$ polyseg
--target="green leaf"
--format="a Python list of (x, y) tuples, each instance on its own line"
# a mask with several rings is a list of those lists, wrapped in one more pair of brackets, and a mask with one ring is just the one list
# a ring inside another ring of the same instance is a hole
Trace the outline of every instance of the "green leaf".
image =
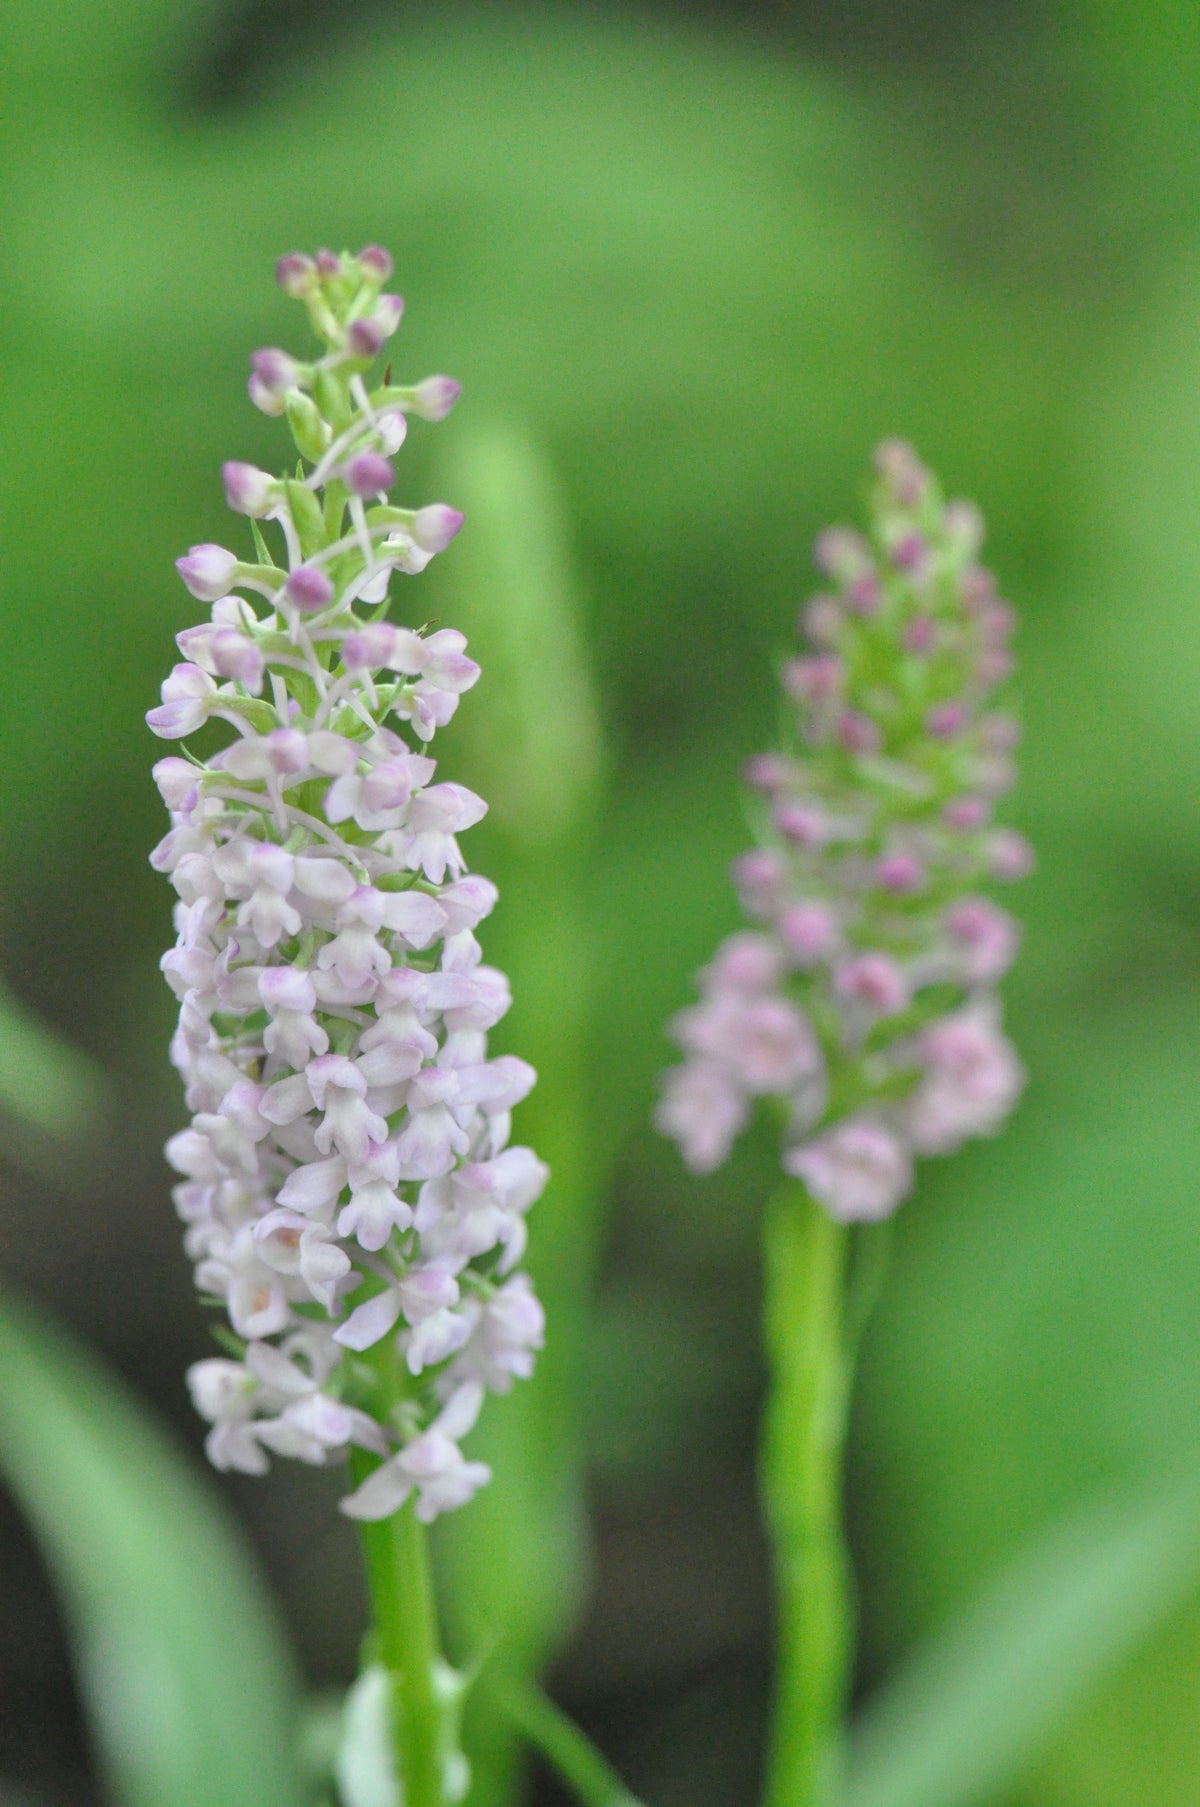
[(83, 1054), (63, 1042), (20, 1005), (0, 983), (0, 1108), (22, 1127), (59, 1141), (84, 1138), (98, 1129), (107, 1088), (102, 1075)]
[(1200, 1582), (1200, 1482), (1194, 1480), (1134, 1505), (1108, 1497), (1059, 1525), (1020, 1557), (961, 1619), (918, 1652), (866, 1710), (853, 1735), (843, 1807), (977, 1807), (1014, 1779), (1087, 1692), (1109, 1674)]
[(188, 1463), (123, 1387), (84, 1350), (7, 1295), (0, 1298), (0, 1470), (35, 1532), (64, 1606), (85, 1699), (114, 1800), (128, 1807), (295, 1807), (303, 1799), (293, 1757), (298, 1716), (295, 1679), (287, 1646), (262, 1582), (217, 1495), (199, 1483)]

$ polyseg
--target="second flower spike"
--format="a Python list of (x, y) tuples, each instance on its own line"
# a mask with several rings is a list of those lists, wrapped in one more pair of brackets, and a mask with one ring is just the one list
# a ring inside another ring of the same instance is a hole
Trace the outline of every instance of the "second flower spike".
[(833, 528), (819, 538), (815, 559), (831, 587), (805, 607), (798, 625), (805, 645), (780, 671), (791, 726), (784, 746), (749, 763), (760, 843), (736, 863), (734, 877), (751, 930), (728, 938), (700, 977), (701, 1001), (675, 1018), (671, 1031), (687, 1058), (667, 1075), (656, 1121), (700, 1173), (722, 1164), (757, 1098), (771, 1099), (783, 1122), (782, 1165), (839, 1221), (866, 1221), (887, 1216), (912, 1189), (914, 1156), (950, 1152), (969, 1137), (998, 1130), (1024, 1083), (1020, 1062), (1001, 1030), (997, 985), (1019, 946), (1016, 923), (978, 887), (1022, 877), (1033, 863), (1022, 837), (993, 824), (993, 809), (1012, 784), (1018, 724), (994, 702), (1012, 667), (1013, 612), (978, 561), (983, 523), (970, 504), (946, 501), (909, 446), (892, 440), (877, 450), (869, 534)]

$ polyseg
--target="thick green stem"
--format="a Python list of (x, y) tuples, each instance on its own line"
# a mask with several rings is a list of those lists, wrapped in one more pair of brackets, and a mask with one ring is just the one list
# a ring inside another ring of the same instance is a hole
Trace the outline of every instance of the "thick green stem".
[[(442, 1729), (443, 1705), (437, 1697), (435, 1675), (442, 1662), (426, 1529), (416, 1518), (411, 1499), (388, 1519), (360, 1524), (379, 1662), (392, 1674), (394, 1690), (394, 1728), (398, 1771), (402, 1779), (405, 1807), (446, 1807)], [(374, 1464), (355, 1453), (352, 1459), (357, 1479), (362, 1479)]]
[(768, 1209), (765, 1227), (765, 1336), (771, 1376), (762, 1453), (762, 1478), (766, 1515), (774, 1549), (777, 1607), (777, 1676), (765, 1807), (833, 1807), (840, 1785), (842, 1724), (853, 1637), (849, 1568), (842, 1527), (842, 1467), (850, 1377), (844, 1324), (848, 1234), (795, 1184), (774, 1197)]

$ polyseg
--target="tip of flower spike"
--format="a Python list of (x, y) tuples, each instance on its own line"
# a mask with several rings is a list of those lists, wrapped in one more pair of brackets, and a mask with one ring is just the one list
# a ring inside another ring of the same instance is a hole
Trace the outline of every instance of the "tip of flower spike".
[(919, 506), (931, 489), (933, 480), (929, 471), (924, 467), (911, 445), (897, 438), (884, 440), (877, 448), (873, 457), (874, 467), (891, 500), (903, 508), (909, 509)]

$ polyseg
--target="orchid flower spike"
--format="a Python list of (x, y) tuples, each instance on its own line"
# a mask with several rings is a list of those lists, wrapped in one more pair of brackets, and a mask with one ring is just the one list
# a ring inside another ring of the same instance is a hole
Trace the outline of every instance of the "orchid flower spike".
[(392, 574), (414, 575), (450, 542), (463, 517), (441, 503), (407, 511), (389, 499), (407, 415), (441, 419), (458, 391), (444, 376), (407, 388), (366, 384), (371, 358), (400, 323), (400, 297), (379, 294), (392, 269), (386, 252), (371, 246), (357, 257), (289, 255), (277, 267), (281, 288), (304, 304), (324, 351), (306, 362), (274, 348), (254, 354), (251, 399), (287, 422), (307, 470), (276, 475), (236, 461), (223, 467), (230, 508), (253, 521), (253, 553), (197, 545), (178, 564), (185, 584), (212, 617), (178, 636), (183, 653), (147, 722), (162, 739), (196, 744), (154, 767), (172, 825), (151, 859), (175, 886), (177, 943), (161, 963), (181, 1008), (172, 1050), (193, 1118), (166, 1147), (179, 1181), (174, 1194), (201, 1295), (228, 1311), (227, 1355), (198, 1363), (188, 1377), (216, 1467), (261, 1474), (273, 1453), (323, 1465), (362, 1447), (381, 1461), (342, 1506), (354, 1518), (384, 1518), (411, 1496), (422, 1521), (463, 1504), (490, 1475), (458, 1451), (486, 1396), (530, 1374), (544, 1318), (521, 1262), (527, 1213), (548, 1178), (532, 1149), (511, 1145), (511, 1113), (536, 1080), (518, 1057), (488, 1058), (487, 1034), (511, 1003), (505, 975), (484, 963), (475, 931), (497, 901), (493, 885), (468, 873), (458, 837), (486, 813), (482, 798), (437, 774), (428, 746), (480, 675), (453, 628), (427, 634), (388, 619)]
[(992, 827), (993, 806), (1013, 785), (1017, 723), (995, 707), (994, 692), (1011, 673), (1013, 614), (977, 561), (983, 527), (973, 507), (944, 500), (909, 446), (893, 441), (878, 448), (869, 535), (833, 528), (818, 539), (815, 561), (834, 588), (807, 604), (799, 626), (808, 646), (784, 662), (780, 676), (791, 719), (785, 746), (751, 761), (747, 776), (755, 795), (760, 844), (737, 861), (733, 875), (751, 928), (726, 940), (700, 978), (701, 999), (671, 1024), (686, 1061), (668, 1073), (655, 1119), (697, 1173), (722, 1164), (758, 1097), (773, 1100), (784, 1126), (782, 1163), (838, 1221), (886, 1217), (911, 1190), (917, 1155), (950, 1153), (970, 1137), (997, 1132), (1018, 1098), (1025, 1075), (1001, 1028), (997, 985), (1019, 947), (1018, 925), (978, 887), (1023, 876), (1032, 866), (1032, 850), (1013, 830)]

